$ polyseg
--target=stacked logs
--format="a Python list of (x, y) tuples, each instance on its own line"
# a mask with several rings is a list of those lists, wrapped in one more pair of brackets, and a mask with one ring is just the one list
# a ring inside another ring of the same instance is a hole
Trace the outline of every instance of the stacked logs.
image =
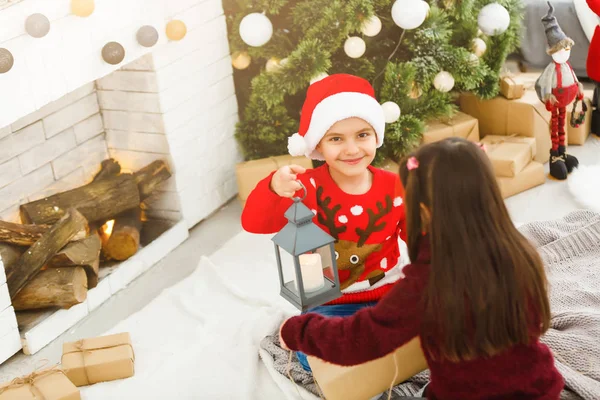
[[(14, 310), (27, 310), (54, 307), (68, 308), (87, 299), (87, 290), (98, 285), (98, 274), (101, 260), (125, 260), (137, 252), (140, 245), (140, 232), (142, 228), (142, 214), (140, 205), (157, 187), (172, 175), (164, 161), (155, 161), (133, 174), (121, 173), (121, 167), (114, 159), (102, 161), (100, 170), (89, 184), (20, 206), (21, 225), (0, 220), (0, 254), (5, 266), (8, 287)], [(101, 227), (111, 221), (114, 228), (110, 234)]]

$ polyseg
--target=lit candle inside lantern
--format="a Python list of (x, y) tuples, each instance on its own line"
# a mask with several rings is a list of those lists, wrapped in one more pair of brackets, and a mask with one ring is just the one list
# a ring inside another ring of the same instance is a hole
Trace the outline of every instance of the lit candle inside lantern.
[(311, 254), (303, 254), (299, 256), (299, 260), (301, 271), (304, 289), (305, 292), (312, 292), (323, 288), (324, 284), (323, 268), (320, 254), (316, 253)]

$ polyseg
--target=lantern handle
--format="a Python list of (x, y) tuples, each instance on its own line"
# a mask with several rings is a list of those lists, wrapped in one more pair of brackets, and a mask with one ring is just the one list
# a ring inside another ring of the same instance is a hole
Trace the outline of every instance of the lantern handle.
[(298, 202), (302, 201), (306, 198), (307, 194), (307, 190), (304, 184), (299, 180), (296, 181), (300, 184), (300, 185), (302, 188), (304, 193), (302, 197), (301, 198), (297, 197), (293, 197), (294, 202)]

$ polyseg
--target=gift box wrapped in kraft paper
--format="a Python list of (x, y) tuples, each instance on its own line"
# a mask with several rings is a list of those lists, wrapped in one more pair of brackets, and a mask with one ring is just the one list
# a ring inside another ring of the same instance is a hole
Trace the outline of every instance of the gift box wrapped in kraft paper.
[(244, 207), (244, 205), (251, 191), (256, 187), (257, 183), (266, 177), (272, 172), (285, 165), (289, 165), (294, 164), (299, 165), (305, 168), (313, 168), (312, 160), (303, 156), (294, 157), (289, 155), (278, 156), (238, 163), (236, 167), (236, 175), (238, 187), (238, 199)]
[(462, 112), (458, 112), (450, 119), (440, 119), (428, 122), (423, 133), (422, 143), (426, 144), (442, 140), (449, 137), (461, 137), (474, 142), (478, 142), (480, 137), (478, 120), (475, 118)]
[(534, 138), (518, 136), (510, 136), (488, 135), (481, 140), (481, 143), (485, 145), (487, 154), (491, 161), (496, 176), (505, 177), (514, 177), (519, 173), (532, 161), (536, 154), (536, 143)]
[(313, 376), (324, 396), (328, 400), (361, 400), (370, 399), (379, 394), (423, 371), (428, 368), (421, 346), (420, 338), (416, 337), (409, 342), (399, 348), (394, 352), (384, 357), (351, 367), (335, 365), (309, 355), (308, 360)]
[(548, 161), (551, 147), (551, 140), (549, 126), (551, 116), (550, 112), (545, 109), (545, 105), (540, 102), (534, 90), (527, 90), (521, 99), (509, 100), (501, 96), (488, 100), (482, 100), (471, 94), (461, 94), (460, 99), (460, 107), (462, 111), (478, 119), (482, 138), (489, 135), (500, 135), (504, 136), (515, 135), (535, 138), (536, 144), (536, 154), (534, 158), (537, 162), (544, 163)]
[(524, 95), (525, 91), (525, 86), (523, 82), (516, 76), (503, 76), (500, 80), (500, 92), (505, 98), (510, 99), (519, 99)]
[(111, 381), (130, 377), (134, 375), (134, 354), (129, 333), (120, 333), (113, 335), (91, 338), (63, 344), (62, 367), (68, 378), (77, 386), (84, 386), (100, 382)]
[(61, 369), (55, 367), (53, 368), (34, 372), (30, 375), (14, 379), (13, 381), (0, 385), (0, 400), (81, 400), (80, 391), (67, 377)]
[(546, 177), (543, 164), (533, 161), (532, 161), (518, 174), (514, 177), (511, 178), (507, 177), (498, 177), (496, 178), (500, 188), (503, 198), (507, 198), (535, 187), (544, 184), (546, 180)]

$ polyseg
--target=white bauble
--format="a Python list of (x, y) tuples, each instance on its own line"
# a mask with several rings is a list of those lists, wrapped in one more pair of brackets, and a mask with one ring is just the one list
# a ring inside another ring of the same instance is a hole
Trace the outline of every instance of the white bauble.
[(327, 73), (321, 73), (317, 75), (310, 80), (310, 84), (314, 84), (314, 83), (319, 81), (329, 76)]
[(281, 67), (281, 62), (276, 58), (270, 58), (266, 63), (266, 71), (269, 72), (274, 72), (278, 71)]
[(373, 37), (380, 33), (380, 32), (382, 28), (382, 23), (380, 19), (376, 16), (374, 15), (369, 19), (365, 21), (362, 27), (361, 31), (364, 35), (369, 37)]
[(469, 64), (473, 66), (478, 66), (479, 64), (479, 58), (476, 54), (472, 53), (470, 53), (469, 56)]
[(484, 40), (480, 38), (474, 38), (472, 42), (472, 44), (471, 49), (476, 56), (481, 57), (483, 56), (487, 49), (487, 46)]
[(483, 33), (489, 36), (500, 35), (506, 31), (510, 24), (510, 15), (506, 8), (497, 3), (492, 3), (483, 7), (480, 11), (478, 17), (478, 27)]
[(287, 64), (288, 60), (287, 58), (284, 58), (280, 60), (279, 63), (281, 67), (283, 67)]
[(366, 50), (366, 45), (363, 39), (356, 36), (347, 38), (344, 44), (344, 50), (347, 55), (352, 58), (358, 58), (362, 56)]
[(237, 51), (239, 52), (234, 52), (231, 57), (232, 59), (232, 63), (233, 67), (239, 70), (243, 70), (247, 68), (250, 64), (251, 62), (251, 58), (248, 53), (244, 51), (241, 52)]
[(430, 11), (430, 6), (427, 2), (423, 1), (422, 1), (424, 8), (425, 6), (426, 12), (426, 19), (429, 15)]
[(242, 20), (239, 27), (239, 32), (242, 39), (248, 46), (258, 47), (264, 45), (271, 39), (273, 32), (273, 26), (268, 17), (260, 13), (252, 13), (245, 16)]
[(445, 93), (450, 91), (454, 87), (455, 81), (453, 77), (449, 72), (445, 71), (441, 71), (435, 76), (434, 81), (434, 87), (441, 92)]
[(391, 11), (392, 17), (396, 25), (403, 29), (408, 30), (415, 29), (422, 25), (426, 18), (429, 11), (429, 7), (428, 4), (421, 0), (396, 0)]
[(381, 106), (384, 112), (385, 120), (386, 123), (391, 123), (396, 122), (399, 118), (401, 114), (401, 110), (399, 106), (395, 102), (390, 101), (383, 103)]

